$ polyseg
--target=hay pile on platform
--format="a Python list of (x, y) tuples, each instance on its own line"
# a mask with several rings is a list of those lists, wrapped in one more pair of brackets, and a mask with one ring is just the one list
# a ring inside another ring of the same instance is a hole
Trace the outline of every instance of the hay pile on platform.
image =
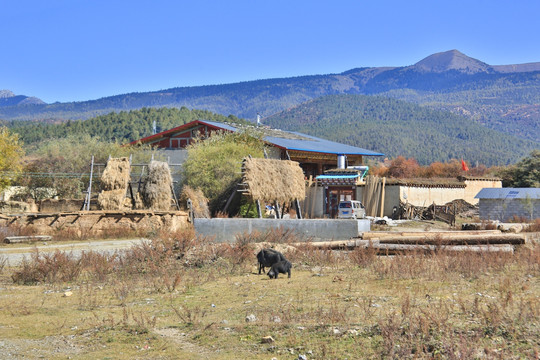
[(100, 208), (104, 210), (120, 210), (124, 208), (124, 200), (130, 179), (130, 163), (128, 158), (123, 157), (121, 158), (112, 158), (108, 160), (107, 165), (101, 177), (101, 186), (102, 190), (98, 197), (98, 203)]
[(246, 158), (243, 163), (243, 182), (246, 184), (249, 191), (248, 195), (255, 200), (259, 200), (270, 203), (276, 201), (281, 203), (293, 201), (297, 199), (302, 201), (305, 197), (305, 183), (303, 171), (297, 162), (286, 160), (264, 159)]
[(142, 189), (142, 199), (146, 208), (154, 210), (170, 210), (172, 195), (172, 179), (169, 166), (166, 162), (155, 161), (151, 161), (148, 167), (148, 174), (145, 179)]
[(210, 218), (210, 211), (208, 205), (208, 200), (204, 194), (201, 189), (194, 189), (187, 185), (184, 186), (180, 195), (180, 203), (182, 207), (186, 208), (187, 200), (191, 199), (194, 216), (196, 218)]

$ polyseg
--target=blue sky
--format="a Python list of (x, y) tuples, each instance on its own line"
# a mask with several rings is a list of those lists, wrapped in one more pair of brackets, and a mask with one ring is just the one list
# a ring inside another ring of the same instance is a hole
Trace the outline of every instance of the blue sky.
[(219, 84), (259, 79), (342, 72), (356, 67), (399, 66), (410, 65), (433, 53), (454, 49), (492, 65), (540, 62), (540, 1), (459, 0), (447, 1), (430, 0), (422, 1), (384, 0), (354, 1), (282, 0), (220, 1), (207, 0), (187, 1), (44, 0), (18, 1), (0, 0), (0, 31), (2, 35), (0, 63), (0, 89), (9, 89), (15, 93), (38, 97), (47, 102), (81, 101), (125, 93), (150, 91), (185, 86)]

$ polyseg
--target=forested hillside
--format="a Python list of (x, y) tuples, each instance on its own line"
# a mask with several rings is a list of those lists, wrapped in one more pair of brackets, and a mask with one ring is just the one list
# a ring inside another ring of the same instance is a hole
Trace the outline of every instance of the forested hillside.
[(394, 70), (385, 75), (386, 79), (379, 79), (366, 93), (390, 97), (427, 106), (433, 109), (446, 110), (472, 120), (484, 126), (527, 139), (539, 141), (540, 137), (540, 72), (502, 74), (498, 73), (480, 73), (472, 75), (451, 71), (439, 76), (432, 74), (416, 80), (409, 70)]
[(489, 129), (456, 115), (389, 98), (358, 95), (333, 95), (316, 99), (291, 109), (264, 119), (264, 123), (273, 127), (297, 131), (384, 153), (389, 157), (403, 156), (416, 158), (421, 164), (428, 164), (435, 161), (445, 161), (455, 158), (463, 158), (472, 163), (478, 162), (487, 165), (504, 165), (516, 162), (536, 148), (540, 148), (540, 143), (521, 139)]
[(38, 122), (16, 121), (5, 123), (13, 132), (18, 133), (20, 138), (26, 146), (39, 143), (39, 142), (57, 138), (63, 138), (70, 135), (81, 135), (85, 134), (100, 138), (100, 140), (107, 141), (127, 142), (151, 135), (153, 122), (155, 119), (157, 126), (157, 131), (163, 131), (195, 120), (202, 119), (225, 122), (242, 122), (244, 121), (233, 116), (227, 117), (204, 110), (190, 110), (184, 107), (179, 109), (175, 108), (146, 108), (126, 112), (112, 113), (86, 120), (70, 121), (58, 124), (49, 124)]
[[(405, 156), (415, 158), (422, 164), (462, 157), (472, 163), (478, 162), (487, 165), (504, 165), (516, 162), (536, 148), (540, 148), (540, 143), (521, 139), (483, 127), (460, 116), (389, 98), (359, 95), (332, 95), (319, 98), (283, 112), (263, 119), (264, 124), (277, 128), (296, 131), (384, 153), (389, 157)], [(179, 109), (173, 108), (150, 108), (109, 114), (82, 121), (72, 121), (56, 124), (49, 124), (37, 122), (13, 121), (7, 124), (13, 132), (17, 132), (27, 148), (44, 141), (74, 135), (87, 134), (108, 141), (127, 142), (151, 135), (153, 120), (157, 123), (158, 131), (166, 130), (197, 119), (232, 122), (246, 122), (233, 116), (228, 117), (203, 110), (190, 110), (184, 107)]]

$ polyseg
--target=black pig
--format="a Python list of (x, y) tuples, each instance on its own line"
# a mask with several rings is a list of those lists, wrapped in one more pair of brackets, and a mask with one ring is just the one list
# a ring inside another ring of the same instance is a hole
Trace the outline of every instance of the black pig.
[(270, 271), (267, 273), (271, 280), (272, 278), (277, 279), (279, 273), (283, 273), (283, 274), (287, 273), (289, 279), (291, 276), (291, 271), (292, 265), (289, 261), (285, 260), (276, 263), (272, 265)]

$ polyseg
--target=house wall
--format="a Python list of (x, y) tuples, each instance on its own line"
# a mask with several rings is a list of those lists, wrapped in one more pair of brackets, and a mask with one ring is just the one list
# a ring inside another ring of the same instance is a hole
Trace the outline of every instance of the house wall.
[(386, 186), (385, 188), (384, 211), (383, 215), (390, 217), (392, 216), (393, 208), (395, 207), (399, 210), (400, 202), (401, 186), (391, 186)]
[(482, 188), (502, 188), (502, 180), (463, 180), (466, 186), (463, 199), (469, 203), (475, 205), (479, 203), (479, 199), (475, 199), (475, 196), (479, 193)]
[(443, 204), (458, 199), (463, 199), (465, 195), (465, 189), (463, 188), (426, 187), (401, 186), (400, 192), (401, 200), (403, 203), (407, 202), (415, 206), (422, 206), (426, 207), (434, 203), (437, 204)]
[(490, 220), (494, 221), (496, 220), (504, 222), (508, 221), (515, 216), (530, 219), (540, 218), (540, 199), (479, 199), (479, 215), (481, 220)]
[(278, 148), (273, 146), (267, 146), (266, 149), (266, 153), (269, 159), (281, 159), (281, 149)]
[[(462, 199), (464, 195), (464, 188), (421, 187), (417, 187), (400, 185), (385, 185), (385, 194), (383, 216), (392, 217), (392, 212), (394, 207), (399, 208), (400, 202), (407, 203), (417, 206), (422, 206), (426, 207), (434, 203), (439, 204), (444, 204), (456, 199)], [(359, 186), (357, 189), (357, 198), (362, 202), (363, 196), (364, 186)], [(380, 208), (378, 211), (378, 216), (379, 214)]]

